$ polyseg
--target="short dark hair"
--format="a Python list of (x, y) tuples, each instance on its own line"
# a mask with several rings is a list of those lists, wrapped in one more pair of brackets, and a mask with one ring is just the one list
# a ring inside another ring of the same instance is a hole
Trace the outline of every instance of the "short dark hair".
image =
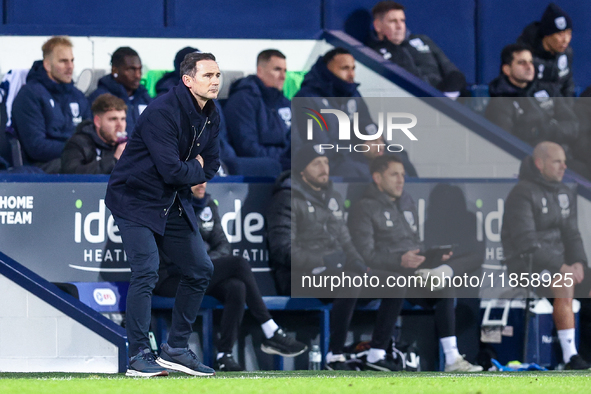
[(351, 54), (347, 49), (341, 47), (337, 47), (327, 52), (322, 58), (325, 63), (326, 64), (330, 63), (337, 55), (346, 54), (352, 55)]
[(401, 4), (394, 1), (379, 1), (372, 9), (372, 13), (374, 20), (383, 18), (385, 14), (392, 10), (405, 10), (405, 7)]
[(123, 65), (125, 61), (125, 57), (139, 57), (138, 53), (136, 51), (129, 47), (121, 47), (117, 49), (116, 49), (111, 58), (111, 65), (115, 67), (119, 67)]
[(273, 49), (266, 49), (268, 50), (264, 50), (258, 54), (257, 59), (257, 65), (258, 67), (261, 63), (265, 63), (268, 62), (271, 58), (272, 57), (278, 57), (282, 59), (286, 59), (285, 55), (281, 52), (279, 50)]
[(514, 43), (508, 45), (504, 47), (501, 53), (501, 69), (503, 65), (509, 65), (513, 62), (515, 53), (519, 53), (525, 51), (531, 51), (531, 49), (528, 45), (519, 43)]
[(54, 36), (48, 40), (44, 43), (42, 47), (43, 59), (45, 59), (51, 55), (57, 46), (63, 46), (71, 48), (73, 47), (71, 40), (66, 36)]
[(123, 100), (109, 93), (105, 93), (100, 95), (96, 98), (92, 104), (91, 108), (93, 115), (101, 115), (109, 111), (115, 110), (120, 111), (127, 111), (127, 106)]
[(193, 52), (187, 54), (181, 63), (180, 68), (180, 76), (187, 75), (192, 76), (190, 77), (195, 77), (196, 71), (196, 63), (203, 60), (210, 60), (217, 61), (214, 55), (210, 53)]
[(397, 155), (393, 154), (387, 154), (380, 156), (376, 157), (370, 164), (370, 170), (371, 174), (378, 173), (383, 173), (389, 167), (390, 163), (399, 163), (403, 164), (402, 160)]

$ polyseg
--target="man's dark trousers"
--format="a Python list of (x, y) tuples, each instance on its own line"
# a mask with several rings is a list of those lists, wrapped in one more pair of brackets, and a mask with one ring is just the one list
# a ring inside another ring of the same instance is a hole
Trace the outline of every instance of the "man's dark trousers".
[(155, 233), (147, 227), (120, 217), (115, 217), (123, 242), (124, 247), (131, 270), (130, 286), (127, 294), (126, 327), (129, 344), (129, 356), (133, 357), (143, 348), (150, 348), (148, 335), (151, 316), (151, 302), (152, 292), (158, 280), (159, 256), (159, 248), (179, 267), (183, 275), (178, 288), (172, 315), (172, 323), (167, 344), (174, 348), (187, 348), (190, 334), (208, 284), (213, 273), (213, 265), (207, 253), (202, 237), (198, 231), (193, 231), (178, 205), (178, 200), (169, 212), (164, 236)]

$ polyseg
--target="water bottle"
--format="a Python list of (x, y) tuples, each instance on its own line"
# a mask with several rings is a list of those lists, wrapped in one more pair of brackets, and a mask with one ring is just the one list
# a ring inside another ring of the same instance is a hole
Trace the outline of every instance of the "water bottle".
[(321, 370), (322, 355), (320, 351), (320, 349), (318, 345), (313, 345), (310, 351), (309, 352), (309, 370)]

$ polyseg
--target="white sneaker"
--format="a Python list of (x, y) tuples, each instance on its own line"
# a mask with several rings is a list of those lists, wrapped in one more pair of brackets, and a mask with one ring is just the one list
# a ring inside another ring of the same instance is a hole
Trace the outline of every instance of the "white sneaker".
[(445, 372), (479, 372), (483, 370), (483, 367), (479, 365), (474, 365), (465, 360), (462, 356), (458, 356), (454, 363), (450, 365), (446, 364), (445, 367)]

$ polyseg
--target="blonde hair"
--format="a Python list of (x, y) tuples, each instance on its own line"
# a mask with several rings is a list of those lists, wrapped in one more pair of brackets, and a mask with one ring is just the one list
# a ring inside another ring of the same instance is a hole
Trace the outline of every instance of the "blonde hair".
[(42, 47), (43, 59), (45, 59), (51, 55), (57, 46), (65, 46), (70, 48), (74, 47), (71, 41), (67, 36), (54, 36), (45, 42)]

